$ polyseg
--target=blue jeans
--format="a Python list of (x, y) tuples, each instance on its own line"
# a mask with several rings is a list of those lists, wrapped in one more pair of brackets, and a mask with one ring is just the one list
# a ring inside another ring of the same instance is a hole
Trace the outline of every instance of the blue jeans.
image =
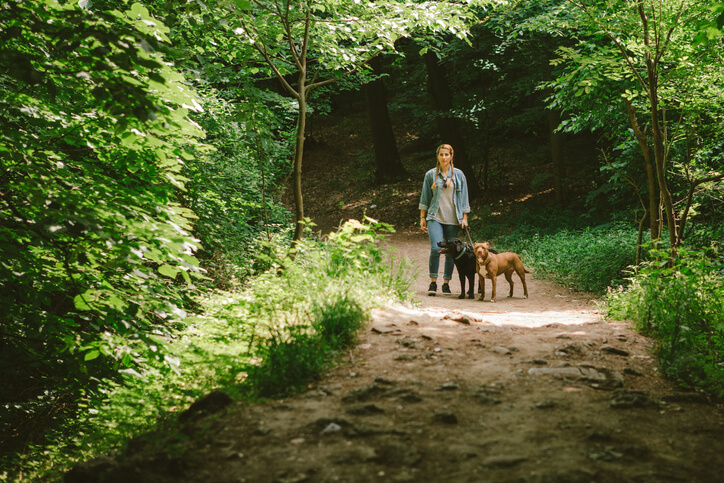
[[(431, 249), (429, 260), (429, 273), (431, 279), (437, 279), (438, 276), (440, 253), (441, 248), (436, 244), (440, 241), (458, 237), (459, 225), (451, 225), (441, 224), (434, 220), (427, 220), (427, 226)], [(454, 268), (454, 258), (446, 254), (444, 269), (444, 280), (451, 280)]]

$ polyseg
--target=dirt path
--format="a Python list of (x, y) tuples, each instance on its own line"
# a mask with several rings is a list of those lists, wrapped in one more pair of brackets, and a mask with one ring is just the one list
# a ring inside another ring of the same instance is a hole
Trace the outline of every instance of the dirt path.
[[(181, 462), (159, 463), (143, 471), (155, 481), (220, 482), (596, 482), (722, 481), (724, 462), (724, 414), (696, 393), (682, 393), (658, 376), (649, 341), (620, 322), (603, 322), (589, 296), (572, 293), (530, 275), (530, 299), (500, 297), (496, 304), (426, 294), (427, 241), (423, 234), (394, 235), (391, 243), (420, 267), (420, 283), (416, 290), (420, 309), (399, 306), (378, 312), (347, 360), (301, 396), (252, 406), (239, 405), (217, 415), (188, 424), (186, 433), (191, 436)], [(460, 290), (456, 279), (452, 282), (453, 292)]]

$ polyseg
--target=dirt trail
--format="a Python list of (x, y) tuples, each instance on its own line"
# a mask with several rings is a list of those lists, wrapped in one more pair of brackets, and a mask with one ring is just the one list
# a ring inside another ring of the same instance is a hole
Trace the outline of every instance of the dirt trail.
[[(569, 292), (529, 274), (530, 299), (522, 299), (519, 285), (513, 299), (500, 296), (497, 303), (457, 299), (457, 295), (428, 297), (426, 293), (427, 240), (423, 234), (398, 234), (390, 243), (419, 267), (419, 285), (416, 290), (420, 308), (397, 306), (377, 313), (346, 361), (303, 394), (289, 399), (250, 406), (237, 405), (215, 415), (188, 423), (182, 459), (170, 452), (142, 471), (152, 481), (221, 482), (598, 482), (722, 481), (724, 462), (724, 419), (722, 410), (695, 393), (682, 393), (658, 376), (649, 341), (620, 322), (602, 322), (589, 296)], [(450, 286), (459, 293), (459, 284), (455, 278)]]

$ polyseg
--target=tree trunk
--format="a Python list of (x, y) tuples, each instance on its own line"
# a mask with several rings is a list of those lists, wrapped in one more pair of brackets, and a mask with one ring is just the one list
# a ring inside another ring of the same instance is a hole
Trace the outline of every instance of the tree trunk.
[(638, 142), (644, 158), (646, 175), (647, 175), (648, 205), (648, 211), (650, 223), (650, 234), (652, 240), (659, 238), (660, 229), (659, 225), (660, 219), (660, 214), (656, 173), (654, 165), (652, 161), (650, 149), (646, 135), (641, 129), (637, 121), (635, 109), (629, 100), (626, 100), (626, 106), (632, 128)]
[[(663, 46), (658, 31), (654, 37), (656, 45), (652, 50), (648, 17), (643, 2), (637, 3), (637, 9), (643, 26), (645, 51), (645, 58), (647, 74), (647, 90), (651, 119), (651, 125), (656, 175), (660, 196), (666, 215), (672, 257), (675, 257), (680, 240), (679, 230), (676, 222), (674, 208), (666, 177), (666, 164), (665, 135), (659, 119), (658, 80), (658, 60), (664, 54), (658, 50)], [(657, 57), (652, 56), (652, 51), (657, 51)], [(654, 211), (651, 215), (653, 220)]]
[[(379, 77), (363, 86), (366, 98), (375, 155), (375, 175), (377, 182), (382, 183), (397, 181), (406, 177), (407, 173), (401, 162), (388, 111), (386, 91), (383, 79)], [(381, 59), (377, 56), (370, 61), (374, 74), (378, 76), (382, 74)]]
[(658, 77), (656, 65), (649, 52), (647, 55), (647, 68), (649, 87), (649, 101), (651, 112), (652, 130), (652, 134), (654, 149), (654, 158), (656, 169), (656, 174), (660, 193), (666, 215), (671, 249), (674, 257), (680, 240), (679, 230), (676, 222), (672, 198), (668, 187), (665, 170), (666, 166), (665, 151), (665, 137), (659, 120), (658, 97), (658, 88), (657, 81)]
[(428, 92), (431, 98), (433, 108), (436, 113), (436, 124), (442, 143), (450, 144), (454, 150), (454, 165), (463, 171), (467, 179), (470, 197), (475, 198), (481, 194), (481, 190), (467, 152), (465, 141), (458, 128), (457, 120), (451, 114), (452, 106), (452, 94), (443, 67), (434, 52), (427, 52), (424, 56), (428, 78)]
[(551, 156), (553, 167), (553, 184), (555, 199), (558, 206), (563, 206), (565, 199), (565, 195), (563, 185), (563, 181), (565, 170), (563, 155), (563, 134), (555, 131), (560, 123), (560, 114), (557, 110), (548, 109), (548, 117), (550, 136), (550, 142)]
[(293, 194), (295, 202), (295, 216), (296, 222), (293, 240), (295, 242), (303, 239), (304, 227), (304, 211), (302, 189), (302, 164), (305, 135), (306, 115), (306, 75), (303, 69), (299, 75), (298, 101), (299, 105), (296, 137), (295, 156), (293, 168)]

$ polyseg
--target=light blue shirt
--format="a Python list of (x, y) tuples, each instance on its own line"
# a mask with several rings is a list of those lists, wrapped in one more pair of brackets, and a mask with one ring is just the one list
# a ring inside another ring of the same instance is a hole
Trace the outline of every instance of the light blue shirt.
[[(443, 185), (442, 172), (437, 176), (436, 189), (431, 189), (437, 168), (432, 168), (425, 174), (419, 206), (419, 210), (427, 210), (426, 219), (431, 220), (435, 219), (440, 205), (440, 197), (443, 190), (437, 189)], [(465, 176), (461, 170), (454, 168), (453, 180), (455, 189), (454, 202), (459, 225), (462, 223), (464, 213), (470, 213), (467, 184)]]

